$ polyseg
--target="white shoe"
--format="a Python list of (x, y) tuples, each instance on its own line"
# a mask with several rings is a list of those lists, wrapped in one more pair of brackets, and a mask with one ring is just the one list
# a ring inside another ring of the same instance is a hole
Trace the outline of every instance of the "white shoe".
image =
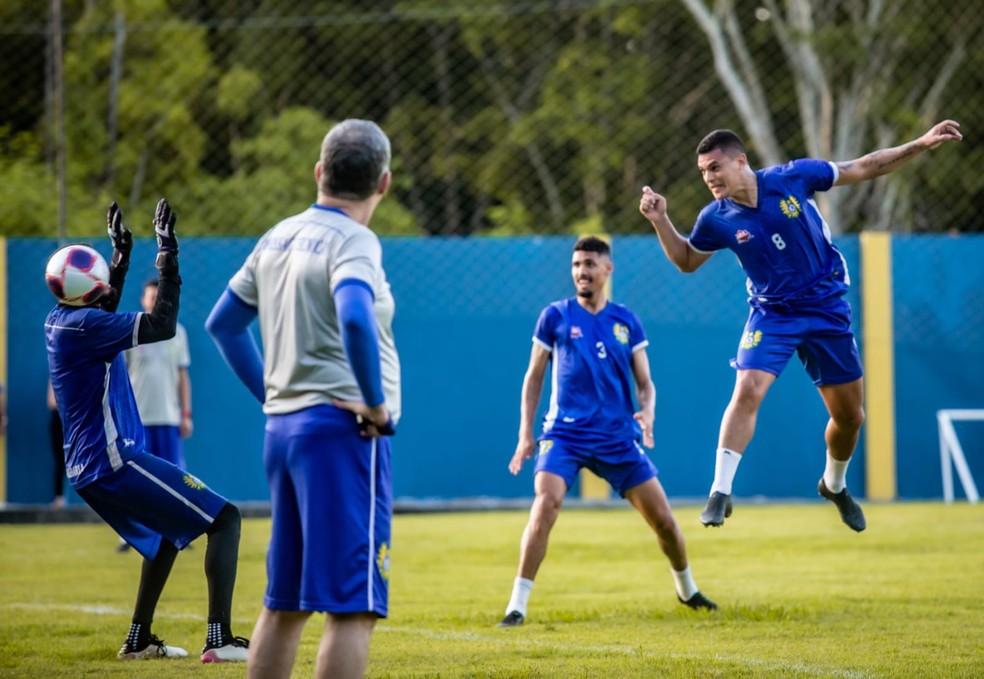
[(130, 647), (128, 643), (125, 643), (118, 653), (118, 658), (122, 660), (130, 660), (164, 658), (183, 658), (188, 656), (187, 650), (179, 647), (167, 645), (155, 635), (151, 635), (149, 642), (143, 649), (137, 649)]
[(217, 646), (206, 646), (203, 650), (200, 659), (202, 663), (243, 662), (247, 661), (249, 641), (241, 637), (232, 637), (224, 640), (223, 645)]

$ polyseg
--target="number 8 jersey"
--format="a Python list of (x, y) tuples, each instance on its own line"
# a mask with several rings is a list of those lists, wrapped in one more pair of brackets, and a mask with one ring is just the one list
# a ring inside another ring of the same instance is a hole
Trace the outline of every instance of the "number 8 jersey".
[(750, 207), (725, 198), (712, 202), (701, 211), (689, 239), (690, 245), (697, 251), (705, 253), (727, 248), (736, 254), (746, 274), (749, 303), (754, 307), (778, 304), (805, 306), (843, 295), (849, 287), (850, 281), (845, 259), (832, 243), (830, 230), (815, 202), (814, 192), (830, 190), (838, 177), (836, 164), (820, 160), (800, 159), (781, 166), (764, 168), (755, 172), (758, 186), (757, 206)]

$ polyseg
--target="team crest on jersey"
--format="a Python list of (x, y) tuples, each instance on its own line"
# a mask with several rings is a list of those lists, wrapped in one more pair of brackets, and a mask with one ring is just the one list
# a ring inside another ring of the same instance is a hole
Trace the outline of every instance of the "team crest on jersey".
[(384, 542), (380, 547), (377, 553), (376, 562), (377, 567), (383, 579), (387, 580), (389, 579), (390, 557), (390, 550), (388, 544)]
[(547, 439), (539, 441), (539, 446), (538, 455), (545, 455), (552, 448), (554, 443), (552, 440)]
[(741, 244), (745, 243), (752, 239), (753, 237), (748, 231), (743, 229), (739, 229), (735, 234), (735, 238), (738, 243)]
[(740, 345), (742, 349), (752, 349), (760, 344), (762, 337), (762, 330), (757, 330), (753, 332), (745, 332), (742, 338)]
[(622, 344), (629, 344), (629, 330), (627, 326), (617, 323), (615, 323), (613, 327), (613, 333), (618, 342)]
[(185, 474), (183, 478), (184, 483), (190, 488), (197, 490), (201, 490), (207, 486), (200, 480), (194, 476), (190, 474)]
[(583, 332), (579, 326), (571, 326), (570, 335), (570, 339), (578, 339), (583, 337)]
[(801, 206), (797, 199), (794, 196), (790, 195), (785, 200), (780, 201), (780, 207), (784, 215), (791, 219), (799, 216), (801, 212)]

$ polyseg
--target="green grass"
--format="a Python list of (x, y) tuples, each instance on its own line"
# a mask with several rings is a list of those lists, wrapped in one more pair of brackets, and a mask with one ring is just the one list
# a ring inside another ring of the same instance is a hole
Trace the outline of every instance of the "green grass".
[[(859, 535), (844, 527), (829, 504), (739, 506), (724, 528), (712, 531), (698, 525), (698, 507), (678, 508), (695, 576), (703, 591), (722, 606), (715, 614), (695, 613), (677, 603), (666, 562), (641, 519), (631, 510), (563, 510), (531, 599), (527, 625), (517, 629), (496, 629), (510, 592), (525, 512), (397, 516), (391, 575), (391, 616), (379, 624), (372, 643), (368, 675), (375, 677), (984, 677), (984, 505), (900, 504), (866, 506), (869, 530)], [(242, 677), (243, 666), (201, 666), (196, 659), (123, 663), (113, 658), (127, 630), (138, 574), (139, 556), (114, 553), (115, 537), (104, 525), (0, 526), (0, 677)], [(206, 593), (202, 569), (204, 544), (180, 556), (158, 610), (155, 633), (195, 654), (203, 641)], [(249, 519), (244, 525), (234, 616), (235, 633), (248, 636), (259, 610), (265, 582), (264, 557), (269, 521)], [(293, 676), (311, 676), (322, 617), (313, 617), (306, 630)]]

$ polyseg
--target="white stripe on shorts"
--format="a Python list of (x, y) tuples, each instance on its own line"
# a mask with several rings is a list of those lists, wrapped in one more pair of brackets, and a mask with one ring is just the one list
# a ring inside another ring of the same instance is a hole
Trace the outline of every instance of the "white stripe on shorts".
[(371, 441), (370, 475), (370, 502), (369, 525), (368, 583), (367, 589), (368, 603), (368, 611), (374, 611), (374, 574), (373, 567), (375, 556), (375, 537), (374, 533), (375, 515), (376, 485), (375, 474), (377, 451), (377, 443), (378, 439), (374, 438)]
[(127, 460), (127, 464), (139, 472), (187, 506), (192, 509), (210, 523), (214, 522), (215, 518), (206, 513), (199, 507), (177, 492), (163, 481), (135, 463), (133, 460)]

